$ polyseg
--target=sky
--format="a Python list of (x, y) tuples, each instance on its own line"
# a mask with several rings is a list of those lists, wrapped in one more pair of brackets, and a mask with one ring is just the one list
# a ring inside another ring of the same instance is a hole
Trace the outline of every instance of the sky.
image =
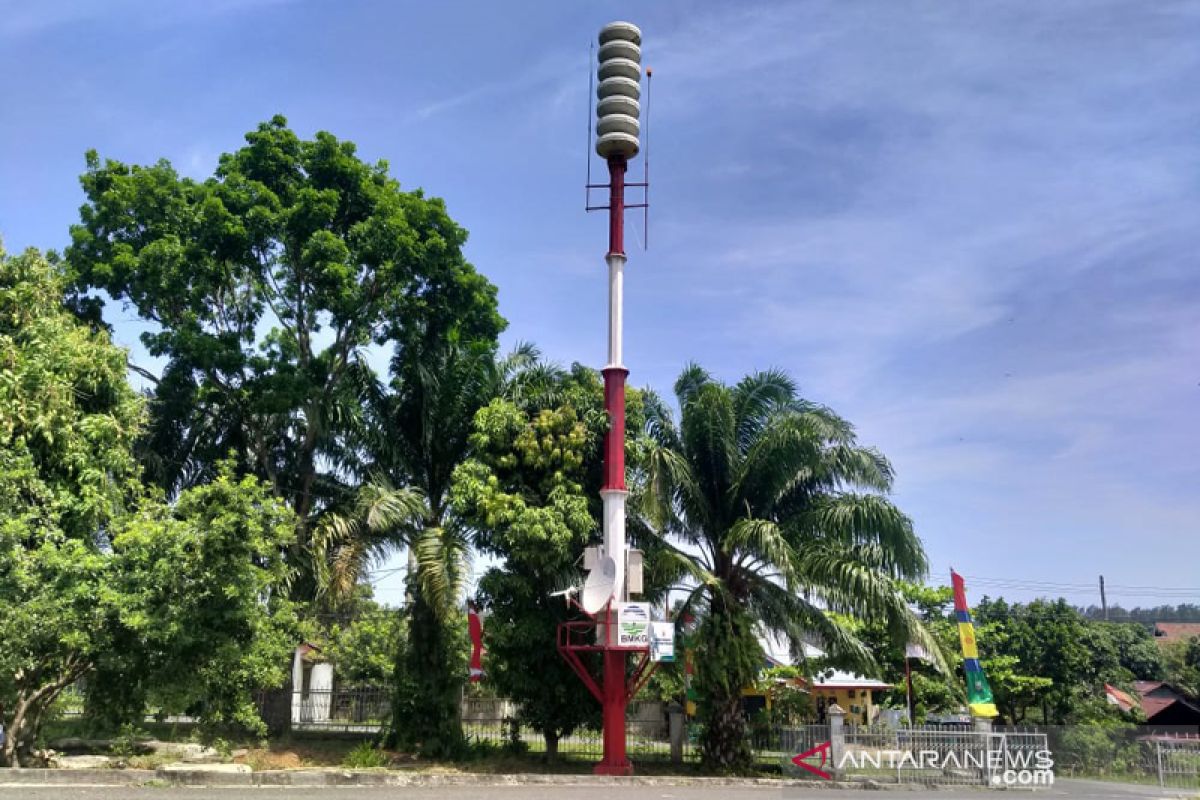
[[(552, 360), (604, 364), (606, 219), (583, 213), (590, 40), (605, 22), (627, 18), (643, 28), (645, 62), (655, 71), (650, 106), (652, 185), (648, 251), (641, 219), (632, 214), (626, 288), (626, 359), (633, 383), (668, 392), (683, 364), (695, 360), (726, 381), (769, 366), (788, 370), (807, 398), (829, 405), (855, 424), (861, 442), (881, 448), (898, 472), (894, 499), (911, 517), (929, 552), (932, 579), (946, 584), (953, 565), (975, 596), (1063, 594), (1078, 604), (1098, 603), (1097, 578), (1106, 576), (1110, 604), (1200, 603), (1200, 91), (1200, 1), (913, 2), (906, 0), (807, 2), (408, 2), (0, 0), (0, 233), (8, 250), (63, 247), (78, 216), (85, 149), (134, 164), (168, 158), (182, 173), (203, 178), (258, 123), (282, 112), (303, 137), (323, 129), (355, 142), (365, 159), (387, 159), (402, 185), (445, 198), (452, 215), (471, 232), (467, 257), (498, 286), (507, 342), (534, 341)], [(136, 314), (115, 309), (116, 339), (138, 354)], [(379, 585), (383, 599), (398, 599), (395, 575)]]

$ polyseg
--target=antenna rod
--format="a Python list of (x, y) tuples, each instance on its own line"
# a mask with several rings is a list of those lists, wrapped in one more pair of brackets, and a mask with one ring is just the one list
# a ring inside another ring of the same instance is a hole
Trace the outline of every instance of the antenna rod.
[(586, 106), (587, 145), (585, 149), (586, 167), (585, 192), (585, 212), (590, 205), (591, 175), (592, 125), (592, 112), (594, 101), (594, 78), (595, 74), (592, 65), (594, 61), (594, 44), (589, 41), (588, 71), (589, 78), (588, 85), (588, 98)]
[(645, 71), (646, 81), (646, 86), (644, 110), (644, 135), (645, 143), (643, 168), (644, 166), (643, 191), (644, 204), (643, 209), (643, 250), (648, 250), (648, 216), (650, 200), (649, 195), (650, 184), (649, 179), (650, 145), (650, 94), (652, 74), (652, 69), (648, 66)]
[(1109, 618), (1106, 596), (1104, 575), (1099, 575), (1099, 586), (1102, 608), (1103, 617), (1106, 622)]

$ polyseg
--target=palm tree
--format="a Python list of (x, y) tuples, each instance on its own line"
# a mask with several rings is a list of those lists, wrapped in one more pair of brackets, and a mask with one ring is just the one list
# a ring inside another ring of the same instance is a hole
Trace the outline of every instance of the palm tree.
[(654, 442), (648, 455), (642, 504), (648, 525), (679, 545), (669, 544), (670, 555), (690, 578), (687, 605), (698, 609), (697, 685), (704, 702), (703, 760), (710, 766), (729, 769), (747, 766), (750, 755), (740, 705), (740, 690), (755, 679), (763, 662), (758, 636), (768, 630), (789, 639), (794, 653), (802, 653), (801, 643), (815, 639), (841, 664), (867, 671), (875, 666), (870, 652), (829, 615), (833, 611), (886, 622), (893, 638), (927, 643), (931, 654), (937, 650), (902, 598), (896, 580), (919, 580), (928, 569), (925, 554), (908, 518), (885, 498), (894, 480), (891, 465), (878, 451), (857, 445), (851, 425), (830, 410), (800, 398), (792, 380), (777, 370), (749, 375), (733, 387), (716, 381), (697, 365), (689, 365), (674, 385), (681, 414), (679, 425), (659, 398), (647, 397), (647, 432)]
[(511, 354), (498, 360), (490, 343), (449, 343), (407, 352), (392, 359), (393, 392), (364, 397), (373, 422), (363, 427), (374, 434), (360, 446), (373, 457), (368, 472), (351, 508), (326, 515), (320, 527), (318, 559), (324, 570), (323, 587), (332, 599), (346, 598), (362, 575), (394, 553), (407, 549), (409, 570), (406, 598), (409, 641), (396, 663), (397, 694), (390, 737), (395, 745), (415, 746), (431, 757), (454, 755), (463, 741), (457, 705), (463, 678), (456, 662), (459, 653), (454, 640), (472, 546), (471, 532), (457, 517), (448, 503), (452, 471), (468, 456), (475, 413), (499, 394), (521, 398), (540, 398), (556, 390), (560, 369), (541, 363), (539, 352), (531, 345), (519, 344)]
[(393, 390), (390, 394), (379, 387), (364, 387), (361, 397), (369, 418), (360, 428), (363, 438), (354, 448), (370, 455), (364, 464), (345, 464), (347, 469), (361, 473), (361, 483), (349, 506), (325, 513), (320, 524), (316, 560), (321, 571), (323, 593), (335, 601), (349, 596), (359, 579), (396, 552), (407, 550), (410, 572), (417, 577), (436, 608), (444, 610), (454, 607), (470, 548), (469, 532), (462, 529), (450, 511), (448, 493), (453, 470), (467, 457), (476, 411), (501, 394), (523, 405), (553, 403), (562, 383), (562, 369), (542, 361), (540, 352), (532, 344), (520, 343), (506, 356), (497, 360), (489, 344), (451, 344), (422, 352), (419, 357), (393, 361)]

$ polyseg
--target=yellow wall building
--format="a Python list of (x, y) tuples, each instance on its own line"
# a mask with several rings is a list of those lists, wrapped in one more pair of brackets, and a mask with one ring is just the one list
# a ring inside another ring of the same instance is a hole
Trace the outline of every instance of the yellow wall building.
[[(825, 709), (836, 703), (846, 712), (845, 722), (851, 725), (868, 725), (875, 722), (880, 710), (876, 704), (876, 693), (891, 689), (891, 684), (852, 673), (838, 670), (827, 670), (810, 679), (797, 679), (796, 684), (810, 693), (816, 721), (826, 721)], [(769, 638), (762, 641), (767, 657), (769, 667), (791, 665), (786, 650)], [(743, 689), (744, 705), (748, 713), (752, 713), (758, 709), (771, 707), (769, 696), (755, 688)], [(824, 657), (824, 652), (807, 643), (804, 647), (806, 659), (814, 660)]]

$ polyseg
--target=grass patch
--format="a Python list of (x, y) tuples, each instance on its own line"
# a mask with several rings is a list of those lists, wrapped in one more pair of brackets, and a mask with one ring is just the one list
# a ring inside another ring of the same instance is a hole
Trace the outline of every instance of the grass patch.
[(264, 743), (255, 743), (247, 749), (246, 754), (234, 759), (234, 763), (246, 763), (255, 771), (343, 766), (350, 752), (364, 745), (371, 746), (371, 742), (346, 738), (326, 739), (284, 737)]
[(342, 761), (342, 766), (351, 769), (376, 769), (388, 767), (392, 759), (385, 751), (368, 741), (363, 741), (346, 753)]

